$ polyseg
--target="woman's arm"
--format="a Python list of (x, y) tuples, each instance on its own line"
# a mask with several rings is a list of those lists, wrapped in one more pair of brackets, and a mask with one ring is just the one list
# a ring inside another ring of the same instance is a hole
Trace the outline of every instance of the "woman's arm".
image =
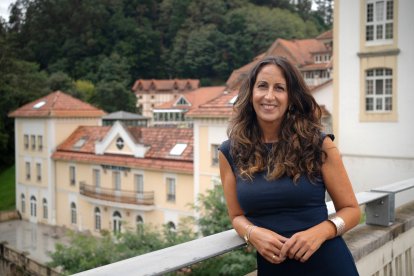
[[(345, 223), (345, 232), (358, 224), (360, 219), (360, 209), (344, 166), (339, 152), (335, 145), (331, 139), (324, 139), (322, 149), (327, 153), (327, 157), (322, 166), (322, 174), (325, 185), (330, 196), (334, 204), (336, 211), (336, 215), (343, 219)], [(310, 256), (320, 247), (323, 242), (336, 236), (336, 227), (331, 221), (325, 221), (305, 231), (294, 234), (285, 244), (281, 252), (281, 256), (286, 256), (290, 258), (294, 258), (303, 262), (309, 259)]]
[(236, 178), (225, 156), (219, 151), (219, 163), (221, 179), (230, 219), (233, 227), (240, 236), (243, 237), (249, 235), (249, 242), (257, 249), (260, 254), (270, 262), (277, 263), (284, 261), (284, 257), (279, 257), (282, 244), (288, 239), (284, 237), (264, 228), (254, 226), (244, 215), (244, 213), (240, 206), (237, 198), (236, 185)]

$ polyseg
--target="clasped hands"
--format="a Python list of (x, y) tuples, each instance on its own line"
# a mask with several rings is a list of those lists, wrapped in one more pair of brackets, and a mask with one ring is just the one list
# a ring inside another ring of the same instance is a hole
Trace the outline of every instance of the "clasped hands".
[(285, 237), (265, 228), (258, 227), (251, 233), (250, 242), (265, 259), (272, 263), (278, 264), (283, 262), (286, 258), (295, 259), (301, 262), (307, 261), (326, 239), (321, 236), (316, 230), (311, 228), (307, 230), (296, 233), (289, 238)]

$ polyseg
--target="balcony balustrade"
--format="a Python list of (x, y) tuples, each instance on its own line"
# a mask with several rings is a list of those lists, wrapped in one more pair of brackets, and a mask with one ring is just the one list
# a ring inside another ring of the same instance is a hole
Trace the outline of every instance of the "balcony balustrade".
[(91, 185), (89, 185), (84, 182), (80, 182), (80, 194), (91, 198), (108, 201), (120, 203), (132, 204), (141, 205), (154, 205), (154, 191), (146, 192), (141, 192), (120, 190), (98, 187)]

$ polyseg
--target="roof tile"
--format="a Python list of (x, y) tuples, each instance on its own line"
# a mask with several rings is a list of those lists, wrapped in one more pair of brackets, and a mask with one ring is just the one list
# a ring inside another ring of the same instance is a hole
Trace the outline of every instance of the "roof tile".
[(8, 114), (11, 117), (101, 117), (106, 114), (104, 111), (60, 91), (57, 91), (27, 104)]

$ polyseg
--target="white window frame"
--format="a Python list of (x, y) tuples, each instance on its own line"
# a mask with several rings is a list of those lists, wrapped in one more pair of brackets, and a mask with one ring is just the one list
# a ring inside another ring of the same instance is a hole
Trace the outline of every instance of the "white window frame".
[(139, 194), (143, 194), (144, 192), (144, 178), (143, 174), (137, 173), (135, 174), (134, 175), (134, 179), (135, 189), (138, 195)]
[(22, 192), (21, 197), (21, 209), (22, 213), (25, 213), (26, 209), (26, 203), (25, 196)]
[(219, 145), (217, 144), (211, 144), (211, 166), (217, 167), (219, 163), (219, 159), (218, 161), (219, 155), (218, 151)]
[(76, 184), (76, 167), (74, 165), (70, 165), (69, 168), (69, 174), (70, 184), (71, 186), (75, 186)]
[(176, 179), (173, 177), (167, 176), (165, 182), (166, 180), (166, 185), (167, 197), (166, 197), (168, 202), (175, 202), (176, 200)]
[(112, 216), (113, 226), (113, 232), (114, 234), (121, 233), (122, 229), (122, 215), (119, 211), (115, 211)]
[(35, 196), (31, 196), (30, 201), (30, 214), (32, 217), (36, 217), (37, 215), (37, 201)]
[[(394, 37), (394, 14), (393, 16), (394, 8), (394, 4), (393, 0), (367, 0), (365, 5), (366, 11), (365, 34), (365, 41), (367, 45), (392, 44)], [(391, 32), (391, 37), (386, 38), (387, 34), (387, 27)], [(372, 34), (372, 39), (368, 39), (368, 32)], [(367, 30), (370, 29), (370, 31)]]
[(38, 143), (38, 150), (41, 151), (43, 150), (43, 139), (42, 135), (38, 135), (37, 137)]
[(95, 187), (96, 188), (100, 188), (101, 184), (101, 173), (100, 169), (98, 169), (94, 168), (93, 171), (93, 183)]
[(96, 231), (100, 231), (101, 229), (101, 218), (102, 218), (100, 209), (99, 207), (95, 207), (94, 211), (95, 225), (95, 229)]
[[(365, 111), (369, 113), (388, 113), (393, 111), (393, 72), (391, 68), (373, 68), (365, 70)], [(368, 101), (372, 101), (372, 109), (368, 109)], [(386, 108), (387, 104), (387, 100), (390, 101), (391, 108), (389, 109)], [(377, 85), (381, 85), (380, 87)]]
[(29, 135), (25, 134), (24, 137), (24, 149), (27, 150), (29, 149)]
[(113, 182), (113, 186), (115, 191), (121, 191), (121, 172), (119, 171), (113, 171), (112, 174)]
[(25, 164), (26, 176), (26, 180), (30, 180), (31, 178), (31, 166), (30, 162), (26, 161)]
[(42, 168), (41, 163), (36, 163), (36, 172), (37, 176), (36, 177), (37, 181), (41, 181), (42, 179)]
[(44, 197), (42, 202), (43, 206), (43, 217), (44, 219), (48, 219), (48, 210), (47, 199), (45, 198)]
[(77, 210), (76, 203), (72, 202), (71, 201), (70, 208), (71, 214), (70, 218), (71, 220), (71, 224), (77, 224)]

